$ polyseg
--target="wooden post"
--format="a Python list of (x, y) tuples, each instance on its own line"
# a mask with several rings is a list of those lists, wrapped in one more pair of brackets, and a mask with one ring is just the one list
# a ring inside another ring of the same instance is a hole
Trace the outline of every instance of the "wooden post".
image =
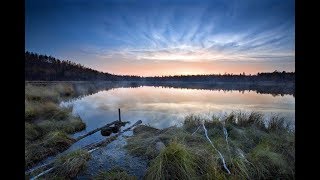
[(121, 115), (120, 108), (118, 109), (119, 115), (119, 122), (121, 122)]

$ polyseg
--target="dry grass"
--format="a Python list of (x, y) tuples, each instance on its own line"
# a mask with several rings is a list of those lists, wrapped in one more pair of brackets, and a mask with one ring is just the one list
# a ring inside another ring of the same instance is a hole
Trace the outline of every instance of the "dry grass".
[[(138, 133), (128, 139), (128, 143), (126, 147), (133, 155), (149, 157), (150, 161), (150, 166), (145, 177), (147, 179), (268, 179), (272, 178), (293, 179), (295, 174), (294, 161), (295, 163), (294, 133), (283, 119), (276, 116), (272, 117), (270, 122), (266, 124), (263, 115), (255, 112), (246, 114), (242, 113), (232, 113), (227, 116), (218, 118), (214, 117), (210, 120), (193, 115), (187, 117), (182, 127), (173, 127), (161, 130), (145, 131), (141, 131), (146, 127), (138, 127)], [(208, 131), (208, 135), (215, 146), (222, 154), (231, 173), (227, 174), (222, 165), (220, 157), (217, 152), (209, 143), (205, 137), (202, 128), (192, 135), (203, 121)], [(155, 142), (162, 141), (167, 146), (164, 150), (160, 152), (155, 151)], [(227, 141), (222, 127), (226, 128), (228, 134)]]
[(165, 179), (192, 179), (196, 177), (197, 162), (195, 162), (195, 158), (184, 145), (176, 142), (177, 141), (171, 141), (165, 149), (163, 149), (160, 153), (155, 159), (151, 161), (151, 164), (147, 171), (146, 176), (145, 174), (145, 179), (152, 179), (156, 180)]
[(75, 93), (72, 85), (65, 83), (59, 83), (55, 85), (32, 85), (27, 83), (25, 87), (25, 155), (26, 167), (29, 167), (49, 156), (54, 155), (68, 148), (74, 141), (74, 139), (70, 138), (68, 134), (74, 133), (85, 129), (85, 125), (79, 117), (72, 115), (72, 108), (63, 108), (58, 105), (60, 101), (68, 97), (72, 97)]
[(59, 176), (71, 178), (75, 177), (87, 167), (87, 161), (89, 161), (91, 157), (91, 155), (86, 151), (82, 150), (78, 150), (65, 155), (60, 157), (56, 160), (54, 164), (55, 170), (53, 174), (56, 176), (61, 177)]
[(93, 179), (98, 180), (137, 180), (138, 178), (134, 176), (132, 176), (126, 173), (125, 170), (117, 168), (115, 168), (109, 171), (103, 171), (99, 172), (99, 174)]
[(29, 167), (34, 165), (34, 164), (51, 155), (57, 154), (57, 153), (67, 149), (69, 147), (74, 143), (74, 139), (70, 138), (66, 133), (57, 131), (55, 131), (49, 133), (42, 138), (38, 140), (28, 144), (26, 144), (25, 155), (25, 163), (26, 167)]
[(25, 96), (26, 100), (35, 101), (43, 101), (41, 102), (51, 101), (56, 103), (60, 101), (65, 97), (69, 97), (75, 94), (75, 92), (74, 88), (71, 84), (65, 83), (61, 83), (42, 86), (44, 85), (32, 85), (27, 83), (25, 86)]

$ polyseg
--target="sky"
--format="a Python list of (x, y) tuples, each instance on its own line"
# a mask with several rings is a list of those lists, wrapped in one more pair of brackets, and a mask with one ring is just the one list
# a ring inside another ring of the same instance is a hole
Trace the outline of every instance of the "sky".
[(242, 73), (253, 74), (258, 72), (283, 71), (295, 71), (295, 0), (289, 0), (153, 0), (38, 0), (26, 0), (25, 11), (25, 49), (29, 51), (53, 56), (62, 60), (69, 60), (100, 71), (118, 74), (146, 76), (231, 73), (236, 74)]

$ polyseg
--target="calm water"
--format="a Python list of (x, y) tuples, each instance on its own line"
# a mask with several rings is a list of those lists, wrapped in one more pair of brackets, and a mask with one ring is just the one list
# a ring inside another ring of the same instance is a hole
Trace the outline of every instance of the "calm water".
[(136, 88), (121, 88), (105, 91), (101, 91), (95, 94), (83, 98), (62, 103), (62, 105), (73, 105), (74, 113), (78, 115), (84, 120), (87, 125), (87, 130), (93, 129), (112, 121), (118, 119), (118, 108), (121, 108), (122, 119), (127, 121), (134, 122), (140, 119), (146, 124), (159, 128), (165, 128), (174, 125), (181, 125), (185, 116), (192, 113), (207, 116), (214, 114), (222, 115), (232, 111), (258, 111), (263, 113), (267, 116), (273, 113), (279, 114), (288, 118), (294, 120), (295, 108), (295, 98), (291, 95), (275, 96), (268, 94), (258, 94), (253, 91), (245, 91), (241, 92), (237, 91), (198, 90), (190, 89), (163, 88), (159, 87), (149, 87), (145, 86)]
[[(278, 114), (285, 117), (289, 120), (295, 121), (295, 99), (292, 95), (274, 96), (270, 94), (259, 94), (254, 91), (245, 91), (241, 92), (237, 91), (202, 90), (188, 89), (166, 88), (156, 87), (145, 86), (134, 88), (120, 88), (102, 91), (92, 95), (62, 103), (61, 106), (73, 106), (73, 113), (80, 116), (87, 126), (86, 130), (73, 135), (76, 137), (118, 119), (118, 108), (121, 108), (121, 116), (123, 121), (130, 121), (132, 124), (138, 120), (142, 120), (143, 124), (147, 124), (157, 128), (164, 128), (175, 125), (180, 126), (183, 121), (185, 116), (191, 113), (209, 117), (213, 114), (221, 115), (233, 111), (255, 111), (262, 112), (267, 118), (273, 114)], [(109, 169), (116, 166), (119, 166), (126, 169), (133, 174), (142, 177), (146, 166), (145, 161), (136, 157), (129, 156), (122, 147), (126, 144), (125, 138), (121, 138), (93, 153), (93, 158), (89, 163), (87, 174), (94, 174), (100, 169)], [(90, 143), (100, 141), (106, 138), (102, 136), (98, 132), (74, 144), (69, 150), (73, 150)], [(129, 131), (126, 135), (131, 135)]]

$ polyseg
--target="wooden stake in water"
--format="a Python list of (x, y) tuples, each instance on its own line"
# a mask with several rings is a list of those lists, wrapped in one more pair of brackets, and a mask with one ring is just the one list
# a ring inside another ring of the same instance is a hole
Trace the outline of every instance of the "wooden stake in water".
[(119, 120), (121, 123), (121, 115), (120, 108), (118, 109), (119, 115)]

